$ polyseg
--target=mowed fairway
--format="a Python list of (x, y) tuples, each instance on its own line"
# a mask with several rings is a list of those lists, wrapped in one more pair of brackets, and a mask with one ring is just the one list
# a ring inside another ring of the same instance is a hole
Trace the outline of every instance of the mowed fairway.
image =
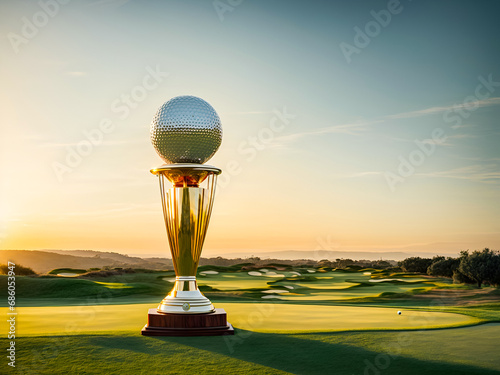
[(28, 374), (191, 374), (322, 374), (377, 374), (400, 375), (444, 374), (463, 375), (478, 374), (491, 375), (500, 373), (500, 361), (496, 343), (500, 334), (500, 324), (487, 324), (479, 326), (444, 330), (393, 332), (372, 332), (284, 335), (237, 330), (235, 336), (203, 337), (145, 337), (129, 331), (114, 331), (107, 334), (30, 337), (18, 339), (17, 371)]
[[(477, 319), (459, 314), (408, 310), (401, 315), (397, 315), (397, 309), (391, 308), (339, 306), (304, 305), (294, 305), (263, 303), (226, 303), (218, 305), (225, 309), (233, 326), (237, 328), (259, 332), (289, 333), (296, 332), (316, 332), (362, 330), (373, 330), (424, 329), (440, 327), (450, 327), (477, 323)], [(17, 332), (19, 336), (27, 336), (49, 334), (78, 334), (88, 332), (101, 332), (121, 330), (140, 331), (145, 323), (148, 309), (156, 306), (149, 304), (130, 304), (125, 305), (62, 306), (50, 307), (21, 307), (17, 309), (18, 315)], [(6, 316), (8, 308), (1, 308), (0, 312)]]
[[(226, 309), (229, 321), (235, 328), (235, 335), (220, 337), (146, 337), (139, 334), (146, 322), (148, 309), (154, 308), (171, 287), (172, 272), (133, 273), (108, 277), (83, 278), (47, 277), (35, 278), (17, 277), (16, 369), (9, 373), (36, 374), (220, 374), (360, 374), (372, 375), (393, 374), (500, 374), (498, 339), (500, 333), (500, 296), (496, 288), (477, 289), (468, 286), (451, 284), (450, 280), (372, 270), (312, 270), (306, 268), (244, 271), (233, 268), (214, 267), (210, 272), (199, 276), (199, 283), (216, 306)], [(0, 312), (7, 317), (7, 307), (1, 307)], [(6, 347), (8, 339), (2, 338), (2, 344)]]

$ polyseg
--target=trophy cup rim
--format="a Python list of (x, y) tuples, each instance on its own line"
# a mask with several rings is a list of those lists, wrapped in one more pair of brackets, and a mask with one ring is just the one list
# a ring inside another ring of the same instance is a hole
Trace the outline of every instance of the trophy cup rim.
[(209, 165), (202, 164), (186, 163), (176, 163), (174, 164), (164, 164), (156, 168), (151, 169), (150, 172), (155, 175), (168, 171), (174, 171), (178, 169), (190, 170), (195, 171), (202, 171), (211, 172), (217, 175), (222, 173), (222, 169)]

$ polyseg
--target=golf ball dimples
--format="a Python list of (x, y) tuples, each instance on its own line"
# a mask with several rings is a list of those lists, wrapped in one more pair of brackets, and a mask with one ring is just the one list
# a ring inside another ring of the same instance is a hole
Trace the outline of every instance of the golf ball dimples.
[(202, 164), (209, 160), (216, 152), (222, 142), (222, 129), (219, 116), (211, 105), (202, 99), (194, 96), (178, 96), (168, 101), (161, 106), (154, 117), (151, 126), (151, 141), (157, 152), (164, 161), (169, 164), (176, 163), (193, 163)]

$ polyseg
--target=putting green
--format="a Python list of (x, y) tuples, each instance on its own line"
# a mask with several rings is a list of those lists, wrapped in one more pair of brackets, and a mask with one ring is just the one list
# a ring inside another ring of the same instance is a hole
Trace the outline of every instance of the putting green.
[(270, 278), (254, 277), (250, 276), (246, 277), (245, 276), (231, 279), (226, 276), (217, 276), (215, 277), (199, 277), (197, 281), (200, 286), (204, 286), (207, 285), (211, 287), (219, 290), (228, 291), (236, 291), (244, 289), (264, 289), (269, 287), (268, 282), (274, 280)]
[(397, 314), (398, 309), (390, 308), (308, 305), (270, 304), (271, 303), (253, 304), (232, 303), (234, 304), (222, 304), (228, 314), (230, 321), (235, 327), (258, 332), (314, 332), (360, 330), (379, 330), (422, 329), (457, 326), (471, 324), (478, 322), (473, 318), (459, 314), (417, 311), (404, 311), (402, 315)]
[(337, 282), (333, 283), (333, 282), (328, 284), (324, 283), (304, 284), (296, 283), (297, 288), (300, 287), (312, 289), (319, 289), (330, 290), (345, 289), (349, 288), (353, 286), (359, 285), (360, 284), (349, 282)]
[[(393, 308), (305, 305), (293, 305), (266, 303), (224, 303), (219, 306), (227, 310), (229, 321), (237, 328), (259, 332), (274, 332), (279, 333), (360, 330), (380, 330), (421, 329), (470, 325), (479, 321), (474, 318), (459, 314), (435, 312), (411, 311), (403, 311), (402, 315), (397, 315), (397, 309)], [(78, 334), (89, 332), (124, 331), (130, 330), (138, 332), (146, 322), (148, 309), (156, 306), (149, 304), (131, 304), (125, 305), (60, 306), (56, 307), (17, 307), (17, 333), (21, 336), (57, 334), (65, 335)], [(0, 308), (0, 312), (6, 316), (7, 308)]]

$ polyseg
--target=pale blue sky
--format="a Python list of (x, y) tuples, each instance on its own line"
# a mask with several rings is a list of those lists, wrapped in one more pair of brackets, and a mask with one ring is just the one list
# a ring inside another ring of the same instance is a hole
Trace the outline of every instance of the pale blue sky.
[[(442, 1), (356, 1), (340, 3), (325, 1), (244, 1), (219, 14), (212, 1), (72, 1), (64, 5), (48, 0), (45, 12), (36, 1), (3, 1), (0, 5), (2, 103), (0, 136), (2, 185), (0, 199), (3, 224), (0, 248), (85, 248), (147, 254), (168, 252), (161, 214), (157, 182), (148, 170), (162, 163), (149, 142), (149, 124), (157, 108), (171, 97), (188, 94), (201, 97), (213, 105), (222, 119), (224, 136), (220, 150), (209, 163), (224, 170), (203, 255), (240, 251), (256, 254), (261, 250), (316, 249), (329, 237), (332, 249), (397, 250), (408, 248), (446, 253), (483, 247), (500, 248), (499, 201), (500, 157), (499, 146), (500, 83), (499, 3), (492, 1)], [(73, 166), (67, 166), (68, 155), (85, 139), (84, 132), (94, 132), (108, 119), (114, 128)], [(440, 144), (426, 143), (431, 152), (421, 159), (415, 140), (428, 140), (436, 130), (448, 138)], [(387, 15), (388, 6), (397, 9), (385, 27), (375, 25), (373, 13)], [(401, 157), (407, 160), (412, 154), (418, 165), (405, 176), (400, 176)], [(354, 42), (357, 28), (373, 34), (364, 48)], [(266, 145), (251, 146), (251, 137), (273, 137)], [(346, 58), (340, 45), (358, 47), (358, 52)], [(275, 111), (291, 114), (284, 124)], [(127, 106), (123, 95), (140, 98)], [(468, 98), (474, 101), (468, 109), (461, 104)], [(144, 78), (149, 90), (141, 88)]]

